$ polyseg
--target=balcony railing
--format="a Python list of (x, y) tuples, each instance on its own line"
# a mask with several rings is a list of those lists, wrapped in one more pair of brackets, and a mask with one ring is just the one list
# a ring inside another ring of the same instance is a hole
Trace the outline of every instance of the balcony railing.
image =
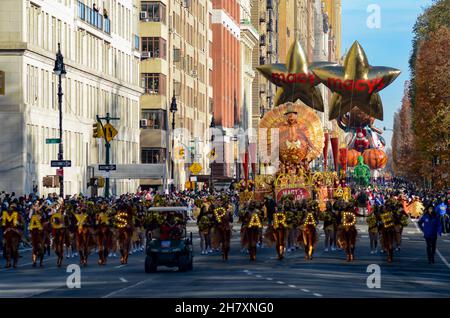
[(82, 20), (88, 23), (98, 29), (108, 34), (112, 33), (111, 32), (111, 26), (110, 19), (105, 17), (96, 11), (82, 3), (83, 2), (78, 1), (78, 17)]

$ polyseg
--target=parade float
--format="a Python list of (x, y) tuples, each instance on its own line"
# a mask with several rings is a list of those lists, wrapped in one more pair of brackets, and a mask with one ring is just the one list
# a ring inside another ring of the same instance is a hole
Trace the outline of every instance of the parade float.
[[(278, 154), (278, 157), (263, 161), (262, 173), (255, 176), (254, 183), (250, 184), (245, 179), (236, 186), (241, 192), (241, 200), (246, 201), (251, 199), (262, 200), (269, 195), (277, 201), (288, 195), (297, 200), (312, 198), (318, 200), (320, 209), (324, 211), (326, 201), (338, 198), (350, 199), (351, 188), (346, 184), (346, 174), (348, 167), (359, 185), (368, 185), (371, 176), (386, 165), (387, 157), (384, 151), (385, 141), (380, 130), (374, 126), (375, 119), (383, 120), (383, 107), (379, 92), (393, 82), (401, 72), (397, 69), (379, 66), (371, 66), (363, 49), (357, 41), (353, 44), (346, 56), (342, 66), (328, 62), (314, 62), (309, 64), (300, 43), (296, 41), (291, 46), (288, 52), (285, 64), (270, 64), (257, 67), (258, 71), (272, 83), (278, 86), (272, 110), (266, 113), (260, 122), (258, 141), (259, 149), (268, 149), (269, 154)], [(346, 134), (345, 142), (340, 148), (336, 130), (331, 132), (324, 130), (324, 126), (316, 112), (324, 112), (324, 104), (318, 85), (324, 84), (333, 93), (329, 105), (329, 120), (336, 120), (337, 124)], [(323, 155), (324, 171), (311, 171), (311, 162)], [(328, 171), (327, 166), (328, 145), (331, 144), (334, 168)]]

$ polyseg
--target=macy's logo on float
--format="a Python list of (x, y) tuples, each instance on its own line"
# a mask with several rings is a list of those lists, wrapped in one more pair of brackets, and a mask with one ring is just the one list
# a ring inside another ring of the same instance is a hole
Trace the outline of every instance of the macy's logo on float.
[[(341, 79), (333, 78), (329, 78), (327, 81), (327, 86), (331, 89), (346, 90), (351, 91), (356, 90), (360, 92), (368, 91), (369, 95), (376, 90), (381, 90), (386, 86), (383, 78), (367, 79), (369, 80), (362, 79), (355, 81), (350, 79), (342, 81)], [(290, 73), (286, 75), (283, 73), (271, 73), (272, 80), (276, 83), (286, 83), (290, 84), (297, 83), (305, 83), (309, 81), (313, 86), (315, 82), (315, 75), (311, 73)]]

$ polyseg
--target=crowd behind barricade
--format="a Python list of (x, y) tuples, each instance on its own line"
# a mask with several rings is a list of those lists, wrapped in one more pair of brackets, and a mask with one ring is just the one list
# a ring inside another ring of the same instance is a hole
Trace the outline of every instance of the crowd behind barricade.
[(433, 263), (437, 236), (450, 231), (450, 193), (417, 188), (403, 179), (395, 178), (392, 182), (374, 185), (366, 188), (353, 187), (351, 200), (345, 201), (341, 198), (335, 198), (326, 202), (325, 208), (319, 208), (319, 202), (313, 199), (297, 201), (287, 195), (277, 203), (272, 196), (266, 196), (263, 201), (240, 201), (239, 194), (236, 190), (216, 191), (183, 191), (167, 194), (151, 191), (140, 191), (134, 194), (125, 194), (107, 199), (100, 197), (89, 198), (80, 194), (63, 199), (52, 193), (45, 197), (40, 197), (35, 193), (24, 196), (2, 192), (0, 196), (1, 214), (0, 247), (6, 260), (6, 267), (17, 266), (21, 248), (32, 248), (33, 267), (39, 262), (42, 267), (44, 255), (49, 254), (52, 247), (57, 257), (57, 265), (61, 266), (63, 258), (79, 257), (81, 265), (86, 265), (88, 256), (94, 248), (99, 258), (98, 265), (105, 265), (108, 257), (115, 257), (119, 254), (122, 265), (127, 263), (129, 254), (144, 251), (148, 225), (152, 222), (162, 227), (171, 226), (177, 219), (164, 220), (156, 219), (148, 211), (149, 207), (168, 206), (185, 206), (188, 212), (186, 222), (198, 225), (200, 240), (200, 254), (205, 255), (221, 251), (223, 259), (227, 260), (230, 247), (230, 238), (234, 220), (240, 222), (241, 248), (243, 253), (248, 252), (251, 260), (255, 260), (257, 248), (275, 243), (279, 260), (283, 258), (285, 252), (291, 252), (304, 247), (306, 259), (311, 259), (319, 237), (319, 223), (325, 235), (324, 252), (333, 252), (340, 249), (345, 251), (348, 261), (353, 261), (357, 233), (356, 223), (367, 224), (368, 228), (371, 254), (386, 252), (391, 263), (394, 249), (400, 251), (403, 227), (408, 225), (409, 218), (415, 218), (426, 239), (429, 263)]

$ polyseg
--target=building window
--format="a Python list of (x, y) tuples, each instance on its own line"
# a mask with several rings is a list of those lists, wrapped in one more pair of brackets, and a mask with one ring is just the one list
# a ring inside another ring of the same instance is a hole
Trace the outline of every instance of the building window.
[(165, 95), (165, 90), (166, 76), (162, 74), (158, 73), (142, 73), (142, 86), (145, 90), (145, 94), (156, 94)]
[(141, 151), (141, 162), (144, 164), (151, 164), (164, 163), (165, 161), (165, 149), (163, 148), (142, 148)]
[(139, 39), (139, 36), (135, 35), (134, 36), (134, 49), (139, 50), (139, 41), (140, 43)]
[(166, 112), (163, 110), (143, 110), (141, 116), (142, 119), (146, 119), (147, 121), (147, 128), (149, 129), (153, 129), (166, 130), (166, 120), (165, 116)]
[(153, 2), (143, 1), (141, 4), (141, 19), (142, 21), (151, 22), (161, 22), (165, 24), (166, 22), (166, 6), (163, 4), (159, 2)]
[(142, 37), (142, 48), (143, 58), (149, 57), (150, 58), (159, 58), (166, 59), (166, 40), (162, 38), (158, 37)]

